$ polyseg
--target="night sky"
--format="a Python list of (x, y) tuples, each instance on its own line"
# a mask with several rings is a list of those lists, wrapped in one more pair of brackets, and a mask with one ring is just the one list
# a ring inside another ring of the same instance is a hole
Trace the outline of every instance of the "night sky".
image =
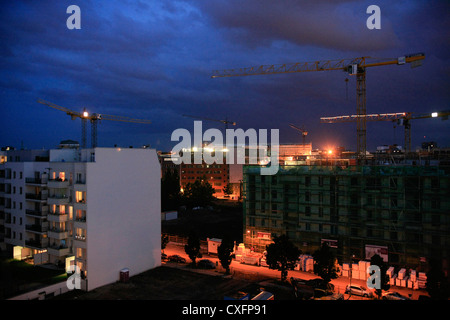
[[(450, 1), (361, 1), (327, 0), (313, 1), (275, 0), (105, 1), (11, 1), (3, 2), (0, 14), (0, 109), (1, 113), (0, 146), (23, 147), (27, 149), (54, 148), (64, 139), (81, 140), (81, 120), (73, 120), (62, 112), (36, 102), (39, 98), (78, 112), (85, 108), (92, 112), (152, 120), (152, 124), (132, 124), (109, 121), (102, 121), (98, 127), (98, 143), (101, 147), (149, 145), (158, 150), (170, 151), (177, 142), (170, 142), (172, 132), (179, 127), (193, 131), (193, 119), (181, 116), (187, 114), (216, 119), (226, 119), (237, 122), (236, 128), (280, 129), (280, 143), (302, 143), (301, 135), (290, 127), (290, 122), (309, 131), (307, 141), (313, 143), (313, 148), (343, 147), (356, 150), (356, 123), (334, 124), (321, 124), (319, 118), (325, 116), (356, 114), (356, 78), (339, 71), (300, 73), (211, 79), (213, 70), (262, 65), (360, 57), (393, 58), (411, 53), (424, 52), (427, 57), (421, 67), (412, 69), (410, 65), (367, 68), (367, 113), (409, 112), (422, 113), (450, 109)], [(440, 147), (450, 147), (450, 122), (439, 119), (413, 120), (412, 127), (412, 148), (426, 141), (436, 141)], [(404, 130), (388, 122), (369, 122), (367, 126), (367, 144), (370, 151), (383, 144), (404, 144)], [(381, 10), (381, 30), (369, 30), (366, 26), (367, 6), (377, 4)], [(65, 9), (73, 3), (81, 8), (81, 29), (69, 30), (65, 23), (70, 16)], [(209, 121), (203, 123), (204, 128), (212, 127), (224, 129), (223, 123)], [(347, 92), (345, 78), (349, 79)]]

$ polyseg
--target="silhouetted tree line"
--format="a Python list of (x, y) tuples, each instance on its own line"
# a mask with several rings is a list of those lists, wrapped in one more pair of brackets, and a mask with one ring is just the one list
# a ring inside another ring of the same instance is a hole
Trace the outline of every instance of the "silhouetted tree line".
[(194, 207), (204, 207), (210, 205), (215, 198), (214, 195), (214, 189), (210, 183), (205, 178), (199, 179), (192, 183), (188, 183), (181, 193), (179, 175), (177, 170), (168, 170), (161, 179), (161, 211), (176, 210), (181, 206), (185, 206), (191, 209)]

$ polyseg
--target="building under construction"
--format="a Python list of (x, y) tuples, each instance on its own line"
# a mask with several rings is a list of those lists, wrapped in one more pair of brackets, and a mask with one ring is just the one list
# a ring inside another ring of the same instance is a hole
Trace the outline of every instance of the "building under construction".
[(444, 269), (448, 275), (448, 268), (450, 241), (450, 167), (443, 166), (443, 161), (436, 165), (399, 164), (379, 165), (351, 165), (348, 159), (331, 161), (327, 159), (293, 165), (283, 165), (275, 176), (261, 176), (258, 166), (244, 166), (244, 243), (262, 253), (274, 235), (286, 234), (303, 253), (312, 253), (320, 247), (321, 243), (326, 242), (334, 249), (340, 263), (356, 261), (366, 259), (376, 252), (382, 256), (389, 265), (411, 267), (425, 270), (429, 261), (434, 258), (442, 261)]

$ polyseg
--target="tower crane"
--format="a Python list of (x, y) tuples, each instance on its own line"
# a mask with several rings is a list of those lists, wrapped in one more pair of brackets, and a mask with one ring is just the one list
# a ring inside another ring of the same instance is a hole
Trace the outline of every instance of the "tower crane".
[(442, 120), (447, 120), (450, 114), (450, 110), (428, 113), (414, 114), (410, 112), (390, 113), (377, 114), (357, 115), (350, 115), (327, 117), (321, 117), (320, 120), (321, 123), (334, 123), (353, 122), (358, 121), (359, 118), (364, 117), (366, 121), (390, 121), (395, 122), (399, 125), (403, 125), (405, 130), (405, 149), (408, 154), (411, 150), (411, 125), (410, 121), (415, 119), (419, 119), (432, 118), (442, 117)]
[(242, 76), (275, 74), (305, 72), (341, 70), (346, 72), (350, 75), (356, 75), (356, 91), (357, 103), (356, 113), (363, 117), (357, 117), (357, 153), (359, 158), (365, 158), (366, 154), (366, 68), (372, 67), (392, 65), (396, 64), (399, 65), (410, 63), (412, 67), (420, 66), (425, 58), (425, 54), (420, 53), (402, 56), (397, 58), (379, 59), (375, 60), (370, 57), (360, 57), (351, 59), (329, 60), (309, 62), (302, 62), (287, 64), (279, 64), (252, 66), (253, 67), (231, 69), (219, 71), (220, 70), (213, 71), (212, 78)]
[(38, 98), (37, 102), (39, 103), (64, 112), (71, 117), (72, 121), (79, 117), (81, 119), (82, 127), (82, 148), (86, 148), (86, 128), (88, 119), (91, 123), (91, 142), (92, 148), (97, 147), (97, 123), (102, 120), (115, 121), (128, 122), (135, 123), (150, 124), (151, 122), (150, 120), (136, 119), (122, 116), (118, 116), (103, 114), (94, 113), (90, 114), (85, 107), (82, 112), (77, 112), (44, 100)]
[(207, 118), (200, 117), (189, 115), (187, 115), (183, 114), (184, 117), (189, 117), (194, 118), (200, 120), (212, 121), (221, 122), (225, 124), (227, 130), (228, 128), (228, 124), (230, 124), (234, 126), (236, 125), (236, 122), (230, 121), (226, 120), (228, 119), (222, 120)]
[(303, 128), (300, 128), (292, 124), (289, 124), (291, 128), (292, 128), (300, 132), (301, 132), (303, 141), (303, 145), (305, 145), (305, 139), (308, 133), (309, 132), (305, 130), (303, 126), (301, 127)]

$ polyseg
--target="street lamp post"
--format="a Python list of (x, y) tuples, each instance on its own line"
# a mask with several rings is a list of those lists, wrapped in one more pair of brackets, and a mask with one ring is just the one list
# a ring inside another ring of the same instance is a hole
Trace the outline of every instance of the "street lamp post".
[(251, 240), (251, 250), (253, 247), (253, 238), (251, 232), (251, 230), (247, 230), (247, 235)]
[(352, 268), (353, 260), (355, 256), (354, 253), (351, 257), (351, 259), (349, 265), (349, 299), (352, 293), (351, 288), (352, 272)]

